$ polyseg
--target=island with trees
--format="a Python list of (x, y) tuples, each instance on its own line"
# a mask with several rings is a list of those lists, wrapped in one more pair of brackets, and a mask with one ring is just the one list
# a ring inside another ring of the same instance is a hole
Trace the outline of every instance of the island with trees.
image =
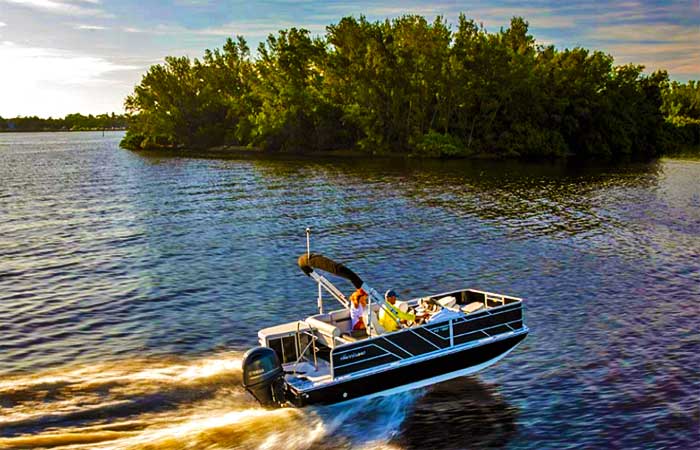
[(431, 23), (421, 16), (409, 15), (394, 19), (372, 22), (363, 17), (347, 17), (327, 27), (325, 36), (313, 36), (308, 30), (291, 28), (269, 36), (253, 58), (244, 37), (229, 38), (221, 49), (206, 50), (202, 58), (166, 57), (164, 64), (152, 65), (125, 103), (130, 125), (121, 146), (131, 149), (175, 149), (185, 151), (235, 145), (272, 152), (328, 152), (345, 149), (376, 155), (404, 155), (434, 157), (555, 158), (571, 156), (598, 159), (647, 159), (676, 152), (698, 151), (700, 147), (700, 82), (671, 82), (665, 70), (647, 74), (639, 64), (615, 65), (610, 54), (579, 48), (561, 50), (537, 44), (523, 18), (513, 17), (508, 28), (492, 32), (461, 14), (455, 27), (439, 17)]
[(116, 114), (84, 115), (77, 113), (67, 115), (63, 118), (40, 118), (36, 116), (8, 118), (4, 118), (0, 117), (0, 132), (28, 132), (51, 131), (84, 131), (107, 130), (125, 130), (127, 126), (127, 116), (122, 114)]

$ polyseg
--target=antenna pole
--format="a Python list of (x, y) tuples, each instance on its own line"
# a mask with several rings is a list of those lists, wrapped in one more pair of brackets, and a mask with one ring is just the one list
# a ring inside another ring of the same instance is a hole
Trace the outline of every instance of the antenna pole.
[[(320, 280), (318, 283), (318, 294), (317, 305), (319, 312), (319, 314), (323, 314), (322, 286)], [(306, 229), (307, 257), (310, 258), (310, 238), (311, 230), (309, 226)]]
[(311, 231), (310, 227), (307, 227), (305, 231), (306, 231), (306, 235), (307, 251), (307, 257), (310, 257), (310, 237)]

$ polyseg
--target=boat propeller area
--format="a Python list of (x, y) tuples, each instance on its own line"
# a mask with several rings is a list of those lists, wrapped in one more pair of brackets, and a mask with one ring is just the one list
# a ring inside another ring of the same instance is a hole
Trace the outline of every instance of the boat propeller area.
[(243, 377), (242, 382), (244, 387), (260, 402), (262, 406), (274, 406), (282, 404), (285, 402), (283, 382), (284, 376), (282, 367), (275, 351), (268, 347), (255, 347), (247, 352), (244, 356), (243, 361)]

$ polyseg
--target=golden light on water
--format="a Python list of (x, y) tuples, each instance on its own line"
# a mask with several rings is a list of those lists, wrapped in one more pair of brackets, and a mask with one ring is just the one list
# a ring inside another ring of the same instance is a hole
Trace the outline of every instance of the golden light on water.
[(30, 377), (8, 377), (4, 380), (0, 380), (0, 391), (16, 388), (48, 384), (67, 383), (85, 385), (127, 381), (194, 381), (199, 379), (212, 377), (224, 373), (230, 374), (241, 369), (241, 360), (240, 356), (233, 357), (209, 358), (195, 361), (191, 363), (164, 363), (141, 361), (127, 361), (87, 366), (71, 369), (63, 369), (53, 370), (47, 374)]
[[(263, 409), (241, 387), (241, 353), (227, 354), (189, 361), (135, 360), (53, 370), (33, 375), (16, 375), (0, 381), (0, 396), (3, 400), (0, 418), (0, 429), (5, 437), (0, 438), (0, 449), (46, 448), (65, 449), (118, 449), (141, 450), (168, 449), (273, 449), (346, 448), (348, 443), (333, 433), (362, 411), (363, 405), (347, 406), (325, 418), (313, 409)], [(367, 441), (367, 448), (389, 448)]]
[[(12, 376), (0, 381), (0, 395), (4, 398), (0, 426), (5, 430), (20, 429), (16, 436), (0, 439), (0, 448), (58, 447), (63, 448), (217, 448), (221, 447), (254, 448), (276, 448), (283, 442), (312, 441), (323, 433), (323, 423), (291, 409), (271, 410), (261, 409), (240, 387), (241, 363), (240, 353), (185, 362), (144, 361), (130, 361), (56, 370), (31, 376)], [(302, 423), (306, 432), (295, 437), (283, 436), (285, 430), (296, 430)], [(61, 428), (61, 423), (78, 421), (85, 425)]]
[(221, 448), (280, 448), (284, 446), (288, 448), (302, 448), (323, 433), (323, 425), (319, 423), (304, 433), (298, 433), (298, 426), (307, 426), (308, 422), (301, 412), (291, 409), (269, 410), (254, 408), (245, 410), (231, 411), (220, 410), (208, 411), (198, 411), (180, 423), (159, 428), (147, 429), (137, 436), (118, 442), (116, 448), (142, 449)]
[[(309, 424), (309, 419), (299, 411), (290, 409), (266, 410), (256, 407), (238, 410), (210, 409), (204, 406), (192, 411), (174, 411), (168, 414), (151, 417), (136, 423), (128, 421), (112, 423), (104, 426), (113, 429), (102, 429), (91, 427), (67, 429), (61, 432), (48, 432), (37, 435), (0, 439), (0, 448), (24, 448), (47, 447), (74, 448), (124, 449), (143, 450), (149, 449), (254, 448), (279, 448), (284, 445), (288, 448), (304, 448), (324, 434), (323, 423), (315, 419), (316, 424)], [(141, 429), (118, 431), (122, 428), (136, 427)], [(300, 425), (308, 429), (303, 433), (298, 433)], [(238, 406), (232, 403), (232, 408)]]

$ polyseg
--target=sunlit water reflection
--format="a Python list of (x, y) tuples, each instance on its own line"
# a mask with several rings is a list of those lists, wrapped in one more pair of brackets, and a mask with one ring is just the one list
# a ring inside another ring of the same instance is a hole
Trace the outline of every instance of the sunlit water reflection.
[[(120, 133), (0, 134), (0, 448), (283, 448), (287, 449), (358, 448), (690, 448), (700, 440), (700, 337), (700, 163), (673, 161), (621, 168), (585, 168), (497, 163), (393, 161), (248, 159), (193, 159), (134, 154), (117, 148)], [(239, 388), (241, 353), (254, 343), (258, 328), (314, 313), (316, 289), (296, 267), (294, 258), (304, 251), (304, 227), (313, 227), (312, 247), (347, 263), (380, 289), (395, 288), (405, 297), (469, 286), (525, 297), (530, 336), (512, 355), (478, 376), (399, 396), (315, 409), (270, 411), (261, 409)]]

